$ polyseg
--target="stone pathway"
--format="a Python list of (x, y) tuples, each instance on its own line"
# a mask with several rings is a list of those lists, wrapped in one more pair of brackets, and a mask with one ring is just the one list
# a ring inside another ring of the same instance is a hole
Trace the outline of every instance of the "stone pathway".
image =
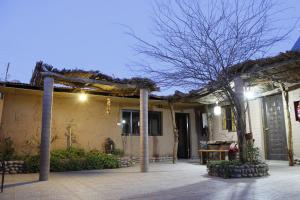
[(250, 200), (261, 199), (265, 200), (284, 199), (299, 199), (300, 186), (300, 166), (292, 167), (288, 167), (286, 162), (274, 162), (270, 163), (270, 176), (263, 178), (228, 179), (214, 178), (207, 176), (206, 167), (193, 163), (181, 162), (175, 165), (168, 163), (159, 163), (151, 164), (149, 173), (140, 173), (138, 166), (127, 168), (108, 170), (97, 170), (73, 172), (51, 173), (50, 180), (46, 182), (37, 182), (38, 174), (6, 175), (6, 184), (4, 193), (0, 194), (0, 199), (14, 200), (15, 199), (30, 200), (47, 199), (51, 200), (78, 199), (90, 200), (99, 199), (103, 200), (110, 199), (122, 199), (126, 200), (131, 199), (201, 199), (205, 200), (216, 199), (237, 199)]

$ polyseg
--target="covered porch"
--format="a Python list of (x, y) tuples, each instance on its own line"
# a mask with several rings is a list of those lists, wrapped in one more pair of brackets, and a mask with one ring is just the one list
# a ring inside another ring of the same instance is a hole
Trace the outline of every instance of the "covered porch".
[[(52, 118), (53, 94), (54, 84), (60, 84), (64, 86), (73, 88), (74, 92), (80, 93), (79, 97), (81, 101), (85, 101), (88, 93), (106, 92), (112, 96), (140, 96), (140, 117), (139, 121), (140, 137), (140, 172), (147, 172), (149, 164), (148, 139), (148, 104), (149, 92), (157, 90), (155, 83), (148, 79), (135, 78), (123, 80), (119, 79), (115, 79), (109, 76), (102, 74), (97, 71), (69, 70), (59, 70), (41, 62), (38, 62), (33, 73), (31, 80), (31, 84), (35, 86), (43, 86), (42, 117), (41, 135), (40, 156), (40, 166), (39, 181), (47, 181), (49, 176), (50, 168), (50, 153)], [(110, 112), (108, 109), (106, 112)]]

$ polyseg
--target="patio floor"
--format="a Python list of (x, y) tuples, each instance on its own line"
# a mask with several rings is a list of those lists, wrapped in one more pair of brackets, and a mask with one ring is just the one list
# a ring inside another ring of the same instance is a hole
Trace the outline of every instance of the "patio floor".
[(0, 199), (5, 199), (9, 200), (18, 199), (50, 199), (60, 200), (67, 199), (99, 199), (103, 200), (108, 199), (205, 199), (261, 199), (265, 200), (272, 199), (300, 199), (300, 166), (292, 167), (288, 167), (286, 162), (270, 162), (270, 176), (263, 178), (225, 179), (217, 178), (213, 178), (206, 175), (206, 167), (194, 163), (180, 162), (175, 165), (168, 163), (159, 163), (151, 164), (149, 173), (140, 173), (138, 165), (135, 167), (109, 170), (99, 170), (57, 173), (51, 173), (50, 180), (46, 182), (37, 182), (38, 174), (7, 175), (6, 178), (4, 193), (0, 194)]

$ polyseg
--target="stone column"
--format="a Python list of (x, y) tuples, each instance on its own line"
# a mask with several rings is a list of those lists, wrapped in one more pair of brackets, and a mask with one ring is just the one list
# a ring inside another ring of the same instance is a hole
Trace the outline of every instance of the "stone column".
[(54, 79), (51, 77), (44, 77), (44, 91), (43, 100), (42, 121), (41, 139), (40, 148), (40, 167), (39, 180), (42, 181), (47, 181), (48, 179), (49, 174), (50, 170), (50, 151), (51, 131), (52, 111), (53, 93), (53, 89)]
[(148, 90), (146, 89), (140, 89), (140, 164), (141, 172), (147, 172), (149, 167), (149, 160), (148, 141)]

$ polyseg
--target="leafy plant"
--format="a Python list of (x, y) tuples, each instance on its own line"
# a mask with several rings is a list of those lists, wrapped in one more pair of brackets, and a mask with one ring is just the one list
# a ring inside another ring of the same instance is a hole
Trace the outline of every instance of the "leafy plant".
[[(69, 148), (64, 150), (55, 150), (51, 152), (50, 163), (50, 170), (59, 172), (64, 171), (72, 171), (90, 169), (118, 168), (119, 164), (117, 156), (100, 152), (96, 150), (91, 151), (86, 153), (83, 149), (73, 148)], [(38, 172), (39, 168), (39, 156), (37, 155), (35, 156), (25, 156), (24, 161), (25, 166), (24, 168), (26, 172)]]
[(251, 163), (255, 163), (259, 162), (259, 148), (254, 146), (254, 144), (253, 143), (249, 143), (247, 144), (246, 153), (246, 158), (247, 162)]
[(25, 157), (24, 162), (24, 169), (23, 167), (24, 172), (31, 173), (35, 173), (39, 171), (40, 163), (39, 164), (40, 157), (39, 155), (35, 155), (33, 156), (29, 156)]
[(124, 151), (121, 149), (116, 148), (112, 153), (113, 155), (120, 156), (120, 157), (124, 156)]
[(9, 160), (13, 157), (15, 150), (13, 146), (13, 142), (10, 137), (7, 137), (0, 140), (0, 154), (1, 160)]

